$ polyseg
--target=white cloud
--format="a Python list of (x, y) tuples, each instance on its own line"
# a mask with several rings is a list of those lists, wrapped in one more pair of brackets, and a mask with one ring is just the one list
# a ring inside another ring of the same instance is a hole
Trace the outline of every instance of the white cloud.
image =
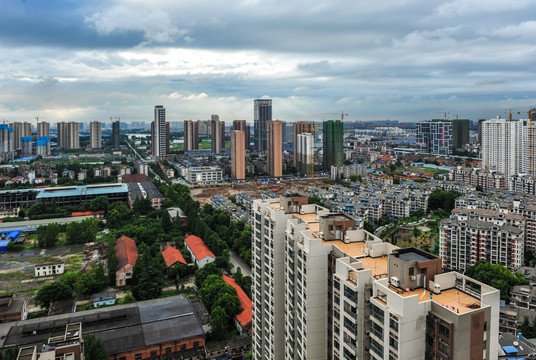
[(514, 1), (508, 0), (454, 0), (441, 4), (436, 8), (435, 13), (441, 16), (447, 16), (462, 15), (475, 14), (477, 15), (486, 13), (497, 12), (501, 13), (506, 11), (522, 9), (532, 4), (530, 0), (518, 0)]

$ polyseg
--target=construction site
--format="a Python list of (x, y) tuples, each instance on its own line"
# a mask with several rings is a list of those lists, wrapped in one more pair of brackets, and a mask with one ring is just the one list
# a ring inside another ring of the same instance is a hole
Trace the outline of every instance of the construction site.
[(300, 192), (312, 187), (320, 187), (326, 185), (325, 180), (306, 179), (308, 180), (282, 180), (276, 183), (262, 182), (251, 182), (239, 183), (231, 185), (221, 186), (208, 186), (191, 189), (191, 196), (202, 204), (209, 202), (212, 197), (217, 194), (224, 196), (224, 197), (235, 196), (239, 194), (244, 193), (254, 198), (261, 198), (264, 193), (274, 193), (275, 195), (289, 191)]

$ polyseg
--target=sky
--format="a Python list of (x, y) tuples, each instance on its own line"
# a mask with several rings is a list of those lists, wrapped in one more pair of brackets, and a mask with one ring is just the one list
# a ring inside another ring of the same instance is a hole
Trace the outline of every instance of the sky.
[(333, 119), (343, 110), (349, 121), (382, 120), (418, 121), (446, 116), (475, 119), (501, 116), (512, 107), (516, 111), (526, 111), (536, 103), (536, 2), (532, 0), (453, 0), (445, 1), (411, 0), (384, 1), (372, 0), (230, 0), (226, 1), (200, 0), (3, 0), (0, 15), (0, 121), (34, 121), (36, 115), (44, 121), (109, 121), (110, 117), (120, 117), (122, 121), (152, 121), (156, 104), (165, 105), (168, 121), (209, 119), (211, 114), (218, 114), (223, 121), (238, 119), (253, 120), (253, 99), (273, 98), (273, 118), (288, 121)]

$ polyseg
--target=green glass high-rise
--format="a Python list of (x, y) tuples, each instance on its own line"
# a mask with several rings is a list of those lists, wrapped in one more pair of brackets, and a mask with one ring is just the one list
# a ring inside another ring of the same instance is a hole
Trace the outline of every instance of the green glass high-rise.
[(343, 138), (344, 132), (343, 121), (338, 120), (323, 121), (323, 167), (324, 171), (331, 171), (331, 166), (336, 165), (342, 165), (343, 159)]

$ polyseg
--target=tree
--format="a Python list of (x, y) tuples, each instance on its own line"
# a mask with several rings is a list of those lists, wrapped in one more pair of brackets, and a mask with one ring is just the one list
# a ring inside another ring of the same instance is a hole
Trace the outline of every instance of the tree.
[(525, 279), (523, 274), (519, 272), (512, 274), (507, 268), (500, 264), (491, 264), (483, 261), (479, 261), (474, 265), (468, 268), (465, 274), (476, 280), (500, 290), (502, 300), (509, 301), (511, 287), (518, 285), (525, 285), (529, 284), (529, 280)]
[(118, 263), (117, 258), (115, 252), (115, 238), (114, 240), (113, 238), (109, 240), (108, 245), (108, 281), (109, 285), (114, 286), (115, 284), (116, 277), (116, 273), (118, 269)]
[(151, 204), (151, 200), (148, 198), (136, 198), (133, 205), (133, 211), (137, 214), (141, 215), (145, 215), (152, 211), (153, 209)]
[(51, 223), (51, 224), (39, 226), (37, 231), (38, 245), (42, 248), (46, 248), (54, 246), (58, 240), (58, 236), (60, 232), (60, 226), (56, 223)]
[(171, 221), (169, 214), (167, 212), (163, 214), (161, 222), (161, 225), (165, 233), (169, 233), (173, 226), (173, 224)]
[(84, 348), (84, 356), (86, 360), (107, 360), (107, 354), (103, 342), (93, 334), (83, 334)]
[(216, 275), (220, 276), (222, 274), (222, 270), (219, 268), (213, 263), (209, 263), (204, 266), (196, 271), (195, 274), (195, 285), (200, 289), (207, 277), (211, 275)]
[(2, 360), (15, 360), (19, 357), (18, 356), (19, 349), (17, 345), (13, 346), (12, 346), (5, 349), (3, 353), (1, 351), (0, 353)]
[(358, 181), (358, 175), (354, 174), (351, 174), (349, 178), (351, 182), (355, 182)]
[(229, 326), (230, 318), (226, 311), (220, 306), (218, 306), (212, 310), (209, 317), (209, 323), (211, 326), (211, 335), (214, 339), (219, 340), (224, 339), (229, 336)]
[(134, 296), (138, 301), (151, 299), (159, 297), (161, 295), (164, 284), (161, 268), (160, 270), (157, 263), (151, 256), (150, 248), (146, 246), (143, 246), (142, 254), (137, 259), (133, 272), (133, 286), (132, 291)]
[(66, 299), (72, 296), (72, 289), (68, 286), (60, 281), (51, 283), (45, 284), (38, 292), (35, 298), (35, 303), (42, 308), (47, 308), (54, 302), (59, 300)]
[(430, 193), (428, 201), (428, 207), (430, 212), (437, 209), (441, 209), (449, 213), (451, 212), (455, 205), (455, 199), (463, 194), (453, 190), (448, 191), (437, 189)]
[(87, 218), (80, 222), (73, 222), (68, 224), (66, 230), (66, 239), (68, 244), (82, 244), (90, 242), (94, 242), (96, 239), (96, 235), (99, 229), (98, 221), (90, 217), (91, 218)]
[(99, 196), (90, 201), (89, 208), (92, 211), (96, 211), (103, 210), (106, 212), (108, 208), (109, 203), (108, 198), (107, 196)]

